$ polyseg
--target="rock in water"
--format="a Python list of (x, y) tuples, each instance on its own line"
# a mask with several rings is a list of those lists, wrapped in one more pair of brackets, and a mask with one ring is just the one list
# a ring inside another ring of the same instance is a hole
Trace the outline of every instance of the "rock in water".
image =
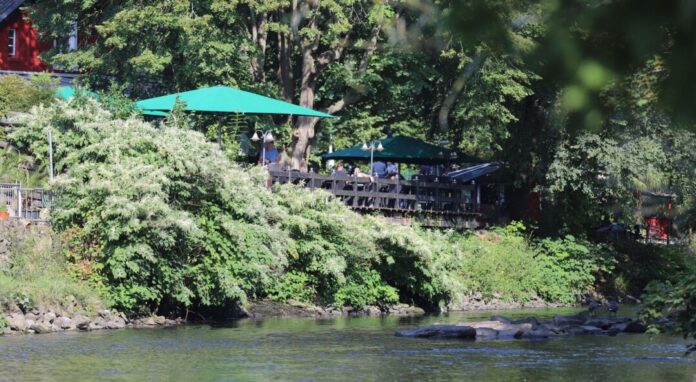
[(498, 336), (498, 331), (494, 329), (482, 327), (478, 328), (475, 328), (476, 332), (476, 338), (477, 340), (482, 339), (496, 339)]
[(442, 339), (463, 339), (472, 340), (476, 338), (477, 330), (474, 328), (466, 326), (448, 325), (430, 325), (432, 326), (421, 327), (413, 329), (408, 329), (397, 331), (395, 336), (402, 337), (425, 338)]
[(639, 321), (634, 321), (627, 323), (624, 332), (629, 333), (644, 333), (647, 329), (647, 325)]
[(501, 322), (506, 324), (510, 324), (512, 321), (508, 318), (503, 316), (495, 315), (490, 318), (490, 321), (496, 321)]
[(530, 324), (533, 328), (538, 326), (540, 324), (539, 320), (535, 317), (527, 317), (525, 318), (512, 321), (510, 322), (513, 324)]
[(558, 326), (581, 325), (583, 325), (586, 320), (585, 315), (581, 314), (576, 315), (568, 316), (555, 316), (553, 319), (553, 323)]

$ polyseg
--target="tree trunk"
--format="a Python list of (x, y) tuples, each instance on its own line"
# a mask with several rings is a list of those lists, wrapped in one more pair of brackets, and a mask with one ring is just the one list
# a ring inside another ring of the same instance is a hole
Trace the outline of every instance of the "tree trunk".
[[(293, 133), (294, 143), (291, 156), (291, 167), (304, 172), (307, 171), (307, 160), (309, 156), (309, 150), (311, 147), (311, 142), (314, 138), (315, 128), (318, 118), (314, 117), (299, 116)], [(305, 42), (302, 47), (302, 75), (300, 93), (300, 105), (312, 109), (314, 106), (314, 100), (316, 81), (317, 68), (314, 53), (318, 46), (318, 39), (311, 42)], [(315, 20), (312, 19), (310, 27), (314, 27)]]
[(263, 82), (265, 81), (265, 69), (264, 71), (266, 48), (267, 50), (267, 32), (265, 27), (266, 21), (266, 14), (262, 13), (258, 14), (252, 9), (250, 10), (251, 16), (251, 27), (252, 41), (258, 50), (255, 55), (251, 59), (252, 73), (256, 81)]
[[(315, 52), (318, 46), (318, 40), (303, 46), (302, 67), (302, 77), (300, 99), (300, 105), (309, 108), (314, 108), (314, 96), (319, 70), (334, 61), (340, 59), (345, 47), (348, 43), (349, 31), (341, 43), (332, 49), (315, 56)], [(294, 143), (291, 158), (291, 168), (306, 172), (308, 168), (308, 160), (311, 154), (311, 150), (316, 128), (319, 118), (313, 117), (298, 117), (293, 134)], [(365, 74), (369, 66), (370, 59), (376, 50), (381, 29), (381, 24), (377, 23), (373, 28), (358, 70), (358, 74)], [(327, 109), (328, 113), (337, 113), (347, 106), (357, 101), (360, 97), (360, 93), (353, 89), (348, 89), (342, 98)]]

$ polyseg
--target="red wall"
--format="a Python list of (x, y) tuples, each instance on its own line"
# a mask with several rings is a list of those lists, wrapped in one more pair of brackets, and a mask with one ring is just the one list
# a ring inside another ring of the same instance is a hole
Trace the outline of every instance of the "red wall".
[[(45, 71), (47, 68), (46, 64), (39, 59), (39, 53), (52, 48), (52, 43), (38, 42), (38, 35), (29, 22), (25, 20), (21, 11), (18, 10), (14, 12), (0, 24), (0, 70), (27, 71)], [(8, 55), (9, 33), (10, 29), (16, 29), (16, 53), (13, 57)]]

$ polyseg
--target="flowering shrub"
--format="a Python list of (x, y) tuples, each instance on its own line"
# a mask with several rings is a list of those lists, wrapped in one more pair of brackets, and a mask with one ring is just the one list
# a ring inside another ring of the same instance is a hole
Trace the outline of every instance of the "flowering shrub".
[(522, 234), (519, 225), (484, 235), (430, 230), (393, 224), (381, 218), (356, 214), (324, 192), (309, 192), (300, 186), (286, 185), (268, 190), (262, 170), (241, 168), (200, 133), (166, 125), (156, 128), (134, 116), (124, 120), (116, 119), (91, 98), (83, 97), (74, 101), (33, 109), (22, 127), (12, 134), (13, 143), (40, 160), (46, 160), (45, 134), (50, 127), (53, 132), (58, 175), (52, 186), (58, 193), (52, 218), (55, 230), (73, 238), (66, 257), (75, 264), (71, 269), (83, 279), (105, 288), (116, 307), (133, 312), (174, 312), (191, 306), (222, 310), (248, 300), (268, 297), (278, 300), (295, 299), (318, 304), (363, 306), (408, 302), (432, 309), (445, 304), (457, 293), (480, 293), (487, 297), (500, 295), (505, 299), (523, 301), (535, 296), (566, 302), (591, 287), (594, 267), (584, 259), (593, 257), (582, 245), (568, 239), (531, 244)]

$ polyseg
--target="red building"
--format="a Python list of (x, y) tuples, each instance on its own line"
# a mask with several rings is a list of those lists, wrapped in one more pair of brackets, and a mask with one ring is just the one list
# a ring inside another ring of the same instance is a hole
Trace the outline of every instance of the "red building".
[[(70, 83), (77, 75), (52, 70), (48, 65), (39, 58), (39, 54), (53, 47), (53, 43), (40, 40), (37, 32), (26, 18), (24, 13), (20, 8), (26, 0), (0, 0), (0, 75), (9, 74), (16, 74), (22, 76), (27, 76), (33, 73), (49, 71), (57, 77), (61, 77), (61, 84)], [(69, 39), (69, 48), (77, 48), (77, 39), (76, 34)]]

